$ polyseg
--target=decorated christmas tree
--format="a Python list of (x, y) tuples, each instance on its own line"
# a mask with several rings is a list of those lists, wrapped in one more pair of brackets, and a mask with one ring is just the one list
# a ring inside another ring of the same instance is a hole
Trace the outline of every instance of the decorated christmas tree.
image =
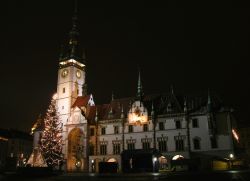
[(62, 149), (62, 124), (59, 118), (59, 117), (56, 104), (56, 95), (54, 95), (52, 99), (44, 119), (44, 125), (45, 125), (43, 133), (41, 139), (41, 143), (40, 145), (42, 154), (44, 157), (48, 166), (50, 167), (54, 167), (54, 168), (61, 165), (63, 160)]

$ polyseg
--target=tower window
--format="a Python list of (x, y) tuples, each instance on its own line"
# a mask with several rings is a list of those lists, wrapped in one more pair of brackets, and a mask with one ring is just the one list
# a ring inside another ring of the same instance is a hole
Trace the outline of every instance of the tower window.
[(65, 88), (63, 88), (63, 93), (65, 93)]
[(77, 89), (77, 96), (79, 93), (79, 89)]

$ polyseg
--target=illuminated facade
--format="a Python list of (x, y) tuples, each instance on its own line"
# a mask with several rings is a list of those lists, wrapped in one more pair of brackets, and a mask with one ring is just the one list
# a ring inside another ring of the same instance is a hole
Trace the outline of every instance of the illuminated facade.
[[(209, 94), (204, 96), (180, 96), (175, 94), (172, 88), (169, 93), (164, 94), (144, 95), (143, 93), (140, 72), (139, 74), (137, 92), (135, 97), (116, 99), (112, 96), (112, 100), (107, 104), (95, 105), (92, 94), (87, 94), (87, 88), (85, 80), (85, 68), (86, 66), (85, 57), (80, 55), (79, 48), (78, 35), (79, 35), (76, 24), (76, 14), (73, 18), (73, 27), (69, 34), (69, 40), (67, 45), (60, 55), (59, 64), (57, 88), (58, 109), (63, 125), (63, 139), (64, 141), (63, 150), (65, 161), (65, 170), (70, 171), (82, 171), (99, 172), (99, 162), (110, 162), (117, 163), (117, 169), (121, 171), (123, 166), (121, 153), (137, 151), (137, 155), (141, 153), (149, 153), (157, 151), (157, 155), (153, 155), (151, 159), (153, 167), (163, 169), (170, 168), (172, 160), (190, 158), (212, 157), (216, 156), (222, 158), (228, 157), (229, 154), (233, 153), (233, 144), (231, 131), (232, 127), (230, 116), (231, 112), (227, 109), (221, 106), (220, 102)], [(135, 167), (133, 158), (129, 158), (128, 163), (128, 169), (132, 169)]]

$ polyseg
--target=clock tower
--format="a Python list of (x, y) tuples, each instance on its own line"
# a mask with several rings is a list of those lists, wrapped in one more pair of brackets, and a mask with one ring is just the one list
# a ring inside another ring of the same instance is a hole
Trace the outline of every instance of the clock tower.
[[(79, 96), (83, 96), (82, 94), (83, 90), (82, 89), (85, 84), (85, 59), (84, 52), (81, 53), (79, 50), (79, 40), (78, 42), (79, 33), (77, 27), (77, 14), (76, 8), (72, 20), (72, 28), (70, 32), (69, 31), (69, 36), (68, 41), (66, 45), (61, 51), (59, 61), (58, 77), (57, 88), (57, 103), (59, 115), (61, 120), (63, 124), (63, 136), (64, 144), (67, 145), (68, 132), (67, 128), (67, 124), (69, 119), (71, 115), (71, 109), (72, 105)], [(67, 156), (67, 149), (64, 145), (63, 151), (64, 155)]]

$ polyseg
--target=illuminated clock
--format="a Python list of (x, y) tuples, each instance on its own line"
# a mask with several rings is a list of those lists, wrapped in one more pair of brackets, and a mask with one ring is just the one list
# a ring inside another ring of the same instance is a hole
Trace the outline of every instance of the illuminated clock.
[(67, 69), (63, 69), (65, 70), (62, 70), (61, 76), (65, 78), (68, 74), (69, 73)]
[(78, 69), (76, 72), (76, 77), (79, 78), (81, 77), (81, 73)]

